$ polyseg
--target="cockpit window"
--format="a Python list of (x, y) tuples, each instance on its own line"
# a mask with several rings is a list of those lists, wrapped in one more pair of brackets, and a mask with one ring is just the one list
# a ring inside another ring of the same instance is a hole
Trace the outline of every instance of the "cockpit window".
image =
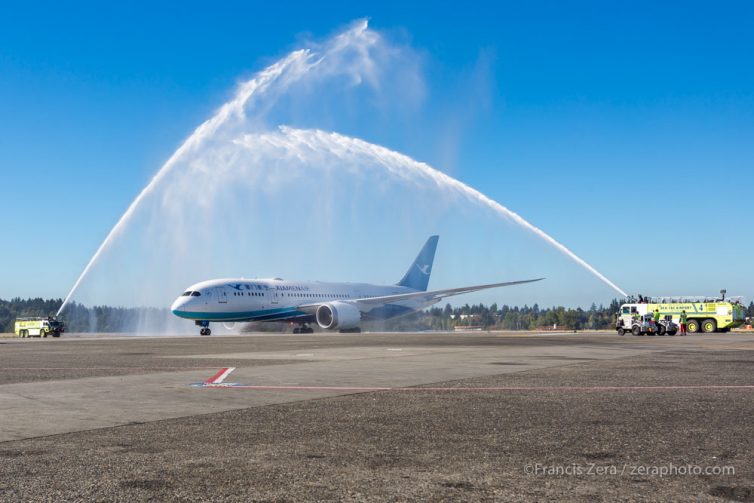
[(191, 291), (187, 291), (185, 292), (180, 296), (190, 296), (192, 292)]
[(197, 291), (193, 291), (192, 293), (191, 291), (191, 296), (197, 297), (201, 295), (201, 293)]

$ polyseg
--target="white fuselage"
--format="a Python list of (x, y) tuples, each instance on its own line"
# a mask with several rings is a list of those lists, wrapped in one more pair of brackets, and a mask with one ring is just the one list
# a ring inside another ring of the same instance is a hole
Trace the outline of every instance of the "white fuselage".
[(200, 335), (210, 335), (209, 322), (282, 321), (300, 324), (300, 328), (294, 328), (294, 333), (314, 333), (308, 323), (316, 323), (321, 329), (345, 332), (359, 332), (361, 322), (388, 319), (407, 315), (436, 303), (447, 297), (493, 288), (536, 282), (544, 278), (494, 283), (437, 290), (427, 290), (439, 236), (433, 235), (428, 238), (416, 258), (401, 279), (394, 285), (378, 285), (362, 283), (303, 282), (287, 281), (278, 278), (253, 280), (241, 279), (223, 279), (200, 282), (189, 287), (170, 307), (175, 316), (193, 320), (202, 328)]
[[(395, 285), (387, 286), (359, 283), (339, 283), (286, 281), (279, 279), (221, 279), (201, 282), (191, 286), (172, 304), (171, 311), (177, 316), (192, 320), (233, 322), (238, 321), (291, 321), (311, 318), (311, 314), (298, 310), (299, 306), (377, 297), (417, 292), (410, 288)], [(407, 314), (435, 303), (424, 299), (408, 299), (376, 305), (364, 314), (366, 319), (383, 319)]]

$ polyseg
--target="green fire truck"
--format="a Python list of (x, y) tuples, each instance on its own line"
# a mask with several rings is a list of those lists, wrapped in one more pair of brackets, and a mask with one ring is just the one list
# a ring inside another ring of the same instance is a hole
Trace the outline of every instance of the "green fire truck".
[(685, 310), (687, 317), (687, 333), (702, 332), (706, 333), (721, 332), (728, 332), (732, 328), (740, 327), (745, 321), (746, 310), (740, 297), (725, 298), (724, 293), (721, 298), (705, 297), (680, 297), (644, 298), (642, 302), (632, 302), (623, 304), (618, 314), (619, 320), (623, 319), (628, 327), (635, 315), (641, 316), (654, 313), (657, 308), (663, 320), (670, 319), (675, 323), (680, 324), (681, 313)]
[(15, 322), (15, 332), (18, 337), (46, 337), (49, 335), (53, 337), (59, 337), (64, 330), (64, 324), (56, 320), (52, 317), (27, 317), (23, 318), (17, 318)]

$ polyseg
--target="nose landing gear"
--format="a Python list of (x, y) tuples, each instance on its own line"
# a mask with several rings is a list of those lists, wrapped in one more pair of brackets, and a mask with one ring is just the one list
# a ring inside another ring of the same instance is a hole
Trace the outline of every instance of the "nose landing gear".
[(313, 334), (314, 332), (313, 328), (312, 328), (306, 324), (302, 324), (302, 326), (300, 327), (296, 327), (293, 329), (293, 333), (296, 334)]
[(195, 321), (195, 325), (200, 326), (202, 327), (200, 331), (200, 335), (203, 336), (209, 336), (211, 335), (211, 331), (209, 328), (209, 321)]

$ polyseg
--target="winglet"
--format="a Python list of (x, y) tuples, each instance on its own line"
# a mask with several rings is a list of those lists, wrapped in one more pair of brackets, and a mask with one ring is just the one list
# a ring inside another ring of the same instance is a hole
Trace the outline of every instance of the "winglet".
[(413, 263), (403, 277), (396, 285), (406, 287), (419, 291), (426, 291), (427, 289), (439, 236), (435, 235), (429, 237)]

